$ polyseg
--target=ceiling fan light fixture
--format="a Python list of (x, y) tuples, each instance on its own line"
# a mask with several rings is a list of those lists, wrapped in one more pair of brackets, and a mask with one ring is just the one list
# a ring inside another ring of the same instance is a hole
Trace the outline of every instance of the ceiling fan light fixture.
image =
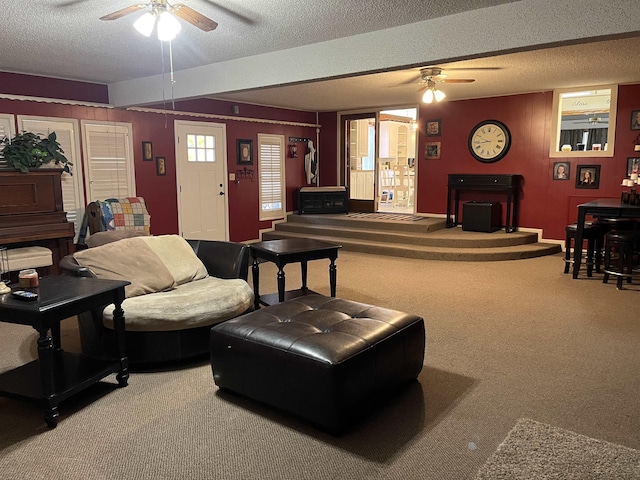
[(138, 32), (147, 37), (149, 37), (153, 31), (156, 21), (156, 16), (150, 12), (146, 12), (133, 23), (134, 27)]
[(439, 102), (443, 100), (446, 96), (446, 94), (445, 93), (441, 91), (436, 89), (434, 92), (434, 94), (436, 102)]
[(162, 41), (169, 41), (174, 39), (181, 30), (181, 24), (172, 14), (167, 11), (163, 11), (158, 18), (158, 24), (157, 28), (158, 38)]
[(422, 98), (422, 102), (425, 103), (429, 104), (433, 102), (434, 98), (434, 93), (432, 89), (430, 88), (428, 88), (425, 92)]

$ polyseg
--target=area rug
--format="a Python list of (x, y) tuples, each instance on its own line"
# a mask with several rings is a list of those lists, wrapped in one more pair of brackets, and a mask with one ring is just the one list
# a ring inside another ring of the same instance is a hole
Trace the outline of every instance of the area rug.
[(604, 441), (595, 439), (529, 419), (520, 419), (494, 453), (476, 475), (475, 480), (544, 480), (548, 479), (561, 480), (640, 480), (640, 451)]
[(367, 213), (357, 212), (347, 214), (347, 217), (352, 218), (370, 219), (379, 220), (409, 221), (420, 221), (425, 219), (425, 217), (417, 216), (408, 214), (388, 213)]

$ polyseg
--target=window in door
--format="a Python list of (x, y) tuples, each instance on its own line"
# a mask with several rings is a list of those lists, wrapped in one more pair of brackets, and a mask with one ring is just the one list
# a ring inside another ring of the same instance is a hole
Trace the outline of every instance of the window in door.
[[(84, 214), (85, 206), (83, 183), (83, 171), (79, 153), (78, 120), (53, 117), (25, 116), (18, 115), (18, 131), (31, 131), (42, 137), (46, 137), (52, 132), (56, 132), (56, 138), (65, 155), (72, 164), (72, 176), (64, 171), (61, 177), (63, 204), (63, 208), (66, 213), (67, 221), (73, 222), (75, 230), (75, 242), (77, 239)], [(53, 164), (44, 166), (48, 168), (56, 168)]]
[(82, 121), (84, 163), (87, 189), (87, 202), (112, 198), (136, 197), (132, 139), (132, 125), (128, 123)]
[(285, 180), (284, 155), (284, 136), (276, 135), (258, 134), (258, 166), (259, 182), (260, 220), (270, 220), (284, 218), (286, 210), (285, 199)]
[(215, 154), (216, 150), (215, 139), (214, 135), (187, 134), (187, 162), (216, 162)]

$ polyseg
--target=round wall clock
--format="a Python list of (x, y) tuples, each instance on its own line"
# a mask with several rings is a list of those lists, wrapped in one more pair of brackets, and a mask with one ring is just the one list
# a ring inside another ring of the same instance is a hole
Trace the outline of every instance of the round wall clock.
[(468, 140), (468, 147), (470, 152), (475, 159), (484, 163), (491, 163), (496, 162), (505, 156), (509, 149), (511, 144), (511, 137), (510, 132), (506, 125), (499, 121), (495, 120), (486, 120), (478, 124), (471, 130)]

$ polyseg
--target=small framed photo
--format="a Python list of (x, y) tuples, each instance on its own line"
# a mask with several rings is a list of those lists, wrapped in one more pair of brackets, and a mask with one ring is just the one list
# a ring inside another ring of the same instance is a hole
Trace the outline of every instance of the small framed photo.
[(156, 172), (157, 176), (165, 176), (166, 174), (166, 162), (165, 157), (158, 156), (157, 158), (156, 156)]
[(252, 144), (252, 140), (244, 139), (237, 139), (237, 165), (253, 165)]
[(142, 144), (142, 148), (143, 160), (146, 161), (152, 161), (153, 159), (153, 153), (152, 142), (148, 141), (143, 141)]
[(599, 189), (600, 173), (601, 165), (578, 165), (576, 175), (576, 188), (585, 189)]
[(553, 165), (553, 180), (570, 180), (570, 164), (567, 162), (555, 162)]
[(633, 173), (640, 174), (640, 157), (630, 157), (627, 161), (627, 176), (629, 176)]
[(441, 152), (441, 142), (427, 142), (425, 148), (425, 159), (439, 159)]
[(428, 120), (426, 121), (425, 130), (425, 135), (428, 136), (440, 136), (441, 134), (441, 120), (439, 119), (436, 119), (432, 120)]
[(631, 130), (640, 130), (640, 110), (633, 110), (631, 113), (631, 122), (630, 126)]

